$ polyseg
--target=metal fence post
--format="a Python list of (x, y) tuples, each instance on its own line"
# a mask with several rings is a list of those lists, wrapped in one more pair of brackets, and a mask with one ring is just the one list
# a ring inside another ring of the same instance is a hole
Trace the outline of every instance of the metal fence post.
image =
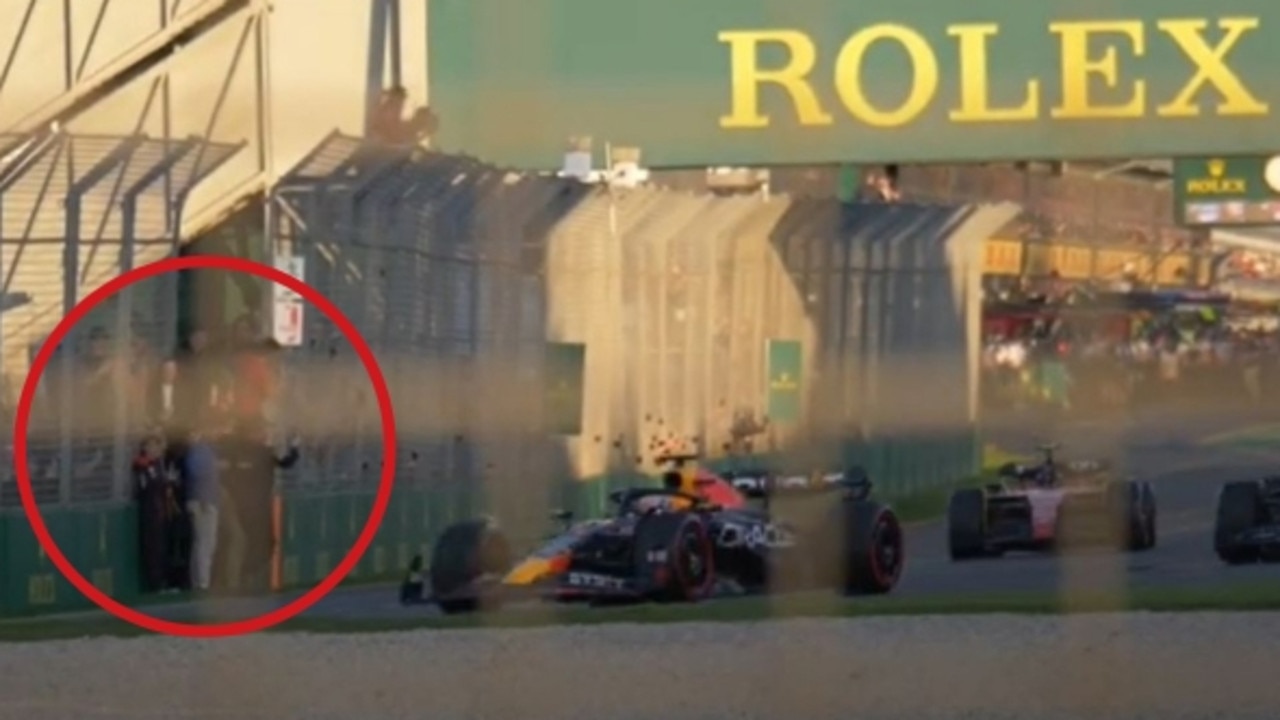
[[(124, 140), (71, 185), (65, 200), (65, 230), (63, 260), (63, 316), (70, 314), (79, 300), (80, 238), (83, 197), (130, 157), (143, 140), (143, 136), (134, 136)], [(74, 433), (76, 429), (72, 419), (76, 404), (73, 389), (76, 344), (64, 342), (61, 350), (60, 373), (61, 377), (60, 428), (60, 479), (59, 498), (62, 503), (69, 503), (75, 474), (74, 461)], [(128, 395), (119, 388), (114, 388), (113, 417), (118, 422), (123, 408), (129, 400)], [(70, 337), (79, 337), (73, 330)], [(119, 342), (121, 338), (118, 334), (114, 341)], [(113, 352), (120, 352), (117, 346)]]
[[(197, 141), (189, 139), (179, 143), (166, 153), (163, 158), (124, 190), (121, 202), (121, 239), (118, 258), (118, 267), (121, 275), (131, 271), (135, 265), (137, 233), (137, 202), (139, 196), (171, 171), (176, 164), (196, 147)], [(136, 420), (127, 401), (123, 397), (116, 404), (114, 431), (113, 499), (126, 500), (129, 492), (130, 431), (134, 429)], [(134, 287), (130, 286), (119, 293), (116, 333), (117, 337), (133, 342)], [(175, 245), (179, 236), (178, 230), (180, 215), (174, 208), (167, 208), (168, 225)], [(166, 328), (175, 327), (167, 315), (176, 311), (173, 302), (163, 303), (166, 316), (162, 325)], [(173, 278), (162, 276), (152, 281), (174, 285)]]

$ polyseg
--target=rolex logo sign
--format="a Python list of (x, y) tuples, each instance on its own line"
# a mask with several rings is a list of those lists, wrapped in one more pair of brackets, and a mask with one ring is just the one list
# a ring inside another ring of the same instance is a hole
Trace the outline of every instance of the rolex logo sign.
[(1186, 178), (1184, 187), (1187, 197), (1219, 197), (1247, 195), (1249, 191), (1248, 182), (1246, 178), (1232, 172), (1231, 164), (1224, 159), (1217, 158), (1208, 160), (1205, 165), (1205, 176)]

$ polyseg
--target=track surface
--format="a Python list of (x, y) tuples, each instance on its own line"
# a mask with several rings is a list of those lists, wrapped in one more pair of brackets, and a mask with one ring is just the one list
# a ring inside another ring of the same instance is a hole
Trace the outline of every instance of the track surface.
[[(941, 521), (911, 526), (907, 532), (909, 564), (895, 595), (909, 597), (1079, 589), (1120, 592), (1129, 587), (1191, 588), (1280, 578), (1280, 566), (1226, 567), (1212, 553), (1211, 534), (1216, 491), (1222, 482), (1280, 470), (1280, 444), (1276, 448), (1209, 446), (1201, 440), (1210, 435), (1269, 420), (1257, 413), (1221, 412), (1192, 414), (1165, 412), (1134, 418), (1065, 423), (1056, 432), (1024, 418), (988, 432), (989, 439), (1008, 449), (1033, 449), (1037, 442), (1051, 437), (1064, 444), (1061, 456), (1107, 458), (1135, 477), (1154, 482), (1159, 506), (1159, 543), (1153, 551), (1132, 555), (1100, 551), (1061, 557), (1013, 553), (999, 559), (954, 563), (946, 557), (945, 530)], [(326, 618), (408, 618), (436, 613), (431, 607), (402, 608), (396, 601), (394, 589), (384, 585), (340, 589), (308, 611), (308, 616)], [(222, 600), (149, 609), (154, 614), (182, 622), (228, 621), (281, 606), (288, 597), (266, 600)]]

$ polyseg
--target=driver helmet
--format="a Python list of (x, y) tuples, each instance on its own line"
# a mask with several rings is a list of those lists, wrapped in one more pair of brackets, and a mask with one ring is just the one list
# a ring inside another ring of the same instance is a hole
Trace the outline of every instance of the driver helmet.
[(684, 479), (681, 472), (677, 470), (670, 470), (662, 473), (662, 485), (665, 489), (673, 491), (679, 491), (683, 489)]
[(1052, 467), (1047, 464), (1041, 466), (1035, 476), (1035, 482), (1038, 486), (1045, 487), (1050, 487), (1053, 483), (1053, 477), (1054, 473)]

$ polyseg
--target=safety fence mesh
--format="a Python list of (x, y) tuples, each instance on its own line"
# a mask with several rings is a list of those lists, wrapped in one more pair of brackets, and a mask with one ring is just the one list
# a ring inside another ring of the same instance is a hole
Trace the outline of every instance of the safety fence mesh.
[[(398, 420), (398, 490), (427, 489), (435, 499), (428, 513), (442, 518), (486, 507), (505, 519), (544, 520), (548, 502), (598, 513), (608, 489), (654, 471), (653, 456), (672, 443), (694, 446), (712, 462), (754, 462), (764, 455), (807, 468), (855, 461), (870, 467), (882, 491), (891, 495), (953, 480), (975, 468), (973, 420), (982, 242), (1017, 212), (1012, 206), (873, 206), (783, 197), (723, 196), (649, 188), (613, 189), (496, 168), (465, 157), (378, 151), (335, 135), (277, 191), (280, 249), (305, 258), (306, 279), (347, 315), (373, 349), (388, 380)], [(349, 346), (321, 313), (307, 311), (303, 348), (289, 359), (294, 391), (287, 415), (305, 439), (303, 463), (286, 479), (286, 491), (310, 495), (372, 492), (381, 468), (380, 423)], [(581, 427), (554, 430), (557, 384), (566, 382), (555, 347), (582, 346)], [(752, 422), (759, 432), (736, 432)]]

